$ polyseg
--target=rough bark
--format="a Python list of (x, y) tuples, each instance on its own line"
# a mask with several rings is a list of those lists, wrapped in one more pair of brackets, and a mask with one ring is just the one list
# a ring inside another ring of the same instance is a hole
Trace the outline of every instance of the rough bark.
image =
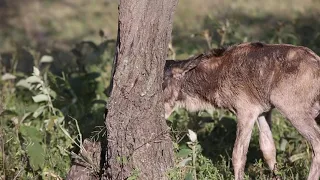
[(168, 128), (165, 122), (163, 108), (162, 90), (163, 72), (168, 44), (171, 37), (173, 13), (178, 0), (120, 0), (119, 9), (119, 20), (117, 50), (115, 57), (113, 80), (113, 87), (108, 106), (108, 113), (106, 118), (107, 134), (107, 148), (106, 179), (125, 179), (137, 175), (139, 179), (149, 180), (160, 179), (166, 179), (166, 173), (168, 169), (173, 163), (173, 154), (172, 143), (168, 134)]

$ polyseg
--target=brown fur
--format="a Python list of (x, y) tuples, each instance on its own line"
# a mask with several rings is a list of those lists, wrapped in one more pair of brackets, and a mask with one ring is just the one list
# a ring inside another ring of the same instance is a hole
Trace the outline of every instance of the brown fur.
[(183, 107), (191, 111), (195, 111), (217, 107), (226, 108), (236, 114), (238, 120), (237, 131), (237, 137), (233, 152), (233, 162), (236, 179), (242, 179), (245, 161), (253, 126), (257, 118), (260, 129), (260, 143), (264, 156), (268, 163), (271, 170), (273, 170), (275, 163), (275, 150), (270, 128), (267, 122), (270, 124), (270, 118), (266, 118), (265, 112), (269, 113), (273, 107), (277, 108), (312, 145), (314, 152), (314, 156), (308, 179), (319, 179), (320, 173), (320, 129), (316, 124), (314, 120), (319, 114), (320, 107), (319, 103), (320, 97), (320, 58), (312, 51), (305, 47), (282, 44), (265, 44), (257, 42), (258, 43), (246, 43), (219, 49), (215, 49), (183, 61), (167, 61), (165, 69), (164, 90), (166, 117), (169, 116), (175, 106)]

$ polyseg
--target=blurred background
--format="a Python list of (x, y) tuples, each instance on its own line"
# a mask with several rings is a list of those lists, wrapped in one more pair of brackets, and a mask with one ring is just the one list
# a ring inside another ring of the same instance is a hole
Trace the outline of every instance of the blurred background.
[[(175, 14), (173, 36), (173, 45), (179, 47), (178, 54), (182, 54), (184, 50), (179, 50), (186, 47), (193, 47), (202, 48), (208, 46), (203, 35), (208, 32), (213, 47), (222, 44), (239, 43), (245, 41), (261, 41), (277, 43), (279, 42), (294, 43), (308, 46), (313, 45), (309, 48), (316, 48), (315, 45), (319, 40), (318, 36), (319, 20), (318, 15), (320, 7), (320, 2), (316, 0), (288, 0), (280, 1), (270, 0), (266, 1), (240, 0), (199, 0), (197, 1), (187, 0), (180, 1)], [(1, 39), (0, 48), (1, 53), (12, 51), (18, 46), (28, 46), (33, 48), (45, 50), (46, 48), (67, 51), (74, 47), (75, 43), (86, 40), (92, 41), (96, 43), (100, 43), (101, 39), (98, 35), (99, 30), (103, 30), (105, 38), (112, 39), (116, 38), (117, 26), (117, 0), (94, 0), (89, 2), (84, 0), (61, 0), (57, 1), (49, 0), (30, 0), (26, 1), (18, 0), (0, 0), (0, 35)], [(184, 44), (189, 44), (181, 47)]]
[[(0, 179), (62, 179), (69, 169), (73, 151), (77, 152), (82, 145), (82, 139), (87, 138), (98, 140), (105, 136), (104, 119), (105, 104), (108, 98), (108, 90), (117, 29), (118, 1), (114, 0), (0, 0), (0, 92), (1, 96), (0, 117)], [(217, 47), (251, 41), (260, 41), (268, 43), (286, 43), (305, 46), (320, 54), (320, 1), (316, 0), (197, 0), (180, 0), (175, 13), (171, 45), (168, 58), (183, 59), (195, 54)], [(177, 166), (168, 174), (171, 179), (188, 179), (192, 168), (196, 168), (198, 179), (232, 179), (231, 153), (235, 137), (236, 123), (232, 114), (219, 110), (212, 112), (188, 113), (181, 109), (172, 115), (168, 123), (172, 130), (172, 135), (175, 145)], [(277, 148), (279, 170), (278, 175), (286, 179), (306, 179), (311, 156), (310, 145), (275, 111), (273, 130)], [(270, 172), (263, 160), (259, 147), (257, 130), (255, 129), (249, 152), (246, 170), (248, 179), (267, 179)], [(185, 142), (189, 141), (186, 136), (187, 129), (193, 129), (198, 135), (198, 143), (196, 152), (192, 152)], [(187, 159), (196, 153), (198, 159), (196, 165), (189, 165)], [(181, 166), (177, 165), (182, 162), (186, 162)], [(94, 173), (99, 170), (93, 168)]]

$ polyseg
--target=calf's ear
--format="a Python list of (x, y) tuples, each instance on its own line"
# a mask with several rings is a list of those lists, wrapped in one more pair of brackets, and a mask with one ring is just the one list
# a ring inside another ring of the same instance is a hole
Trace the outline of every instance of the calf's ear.
[(175, 60), (166, 60), (165, 69), (165, 75), (172, 75), (173, 78), (179, 79), (183, 77), (187, 72), (197, 67), (200, 62), (201, 62), (203, 55), (204, 54), (200, 54), (200, 55), (192, 57), (187, 60), (173, 61)]
[(179, 70), (173, 71), (173, 74), (177, 77), (183, 77), (185, 74), (186, 73), (191, 70), (197, 67), (200, 62), (201, 62), (203, 58), (203, 54), (199, 54), (201, 55), (194, 56), (185, 61), (181, 65), (179, 68)]
[(199, 54), (201, 55), (194, 56), (189, 59), (185, 61), (185, 64), (183, 64), (182, 69), (184, 72), (185, 73), (195, 68), (196, 68), (203, 58), (203, 54)]

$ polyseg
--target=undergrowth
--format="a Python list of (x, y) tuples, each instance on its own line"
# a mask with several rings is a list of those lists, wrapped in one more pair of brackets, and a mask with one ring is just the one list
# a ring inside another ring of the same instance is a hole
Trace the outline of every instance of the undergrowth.
[[(202, 112), (198, 113), (189, 113), (182, 109), (178, 109), (170, 118), (169, 123), (173, 129), (172, 133), (175, 142), (176, 160), (175, 167), (169, 173), (170, 179), (217, 179), (221, 180), (234, 178), (231, 158), (233, 145), (235, 140), (236, 130), (236, 121), (234, 116), (219, 109), (213, 113)], [(272, 130), (277, 150), (277, 168), (276, 175), (284, 179), (305, 179), (308, 174), (312, 153), (310, 146), (302, 136), (294, 129), (290, 123), (281, 116), (278, 112), (273, 111), (273, 126)], [(258, 140), (259, 136), (257, 127), (255, 127), (248, 152), (246, 168), (245, 167), (246, 179), (269, 179), (273, 177), (266, 164), (261, 153)], [(188, 135), (191, 127), (197, 135), (197, 142), (193, 144)], [(195, 159), (196, 163), (191, 162)], [(192, 150), (194, 146), (196, 150)], [(196, 169), (196, 173), (192, 172)]]
[[(108, 76), (101, 73), (101, 59), (106, 58), (109, 56), (103, 56), (108, 45), (109, 41), (106, 40), (97, 45), (90, 42), (81, 42), (73, 51), (73, 60), (80, 63), (72, 64), (72, 61), (63, 68), (63, 64), (55, 64), (59, 60), (57, 55), (53, 53), (40, 53), (31, 50), (23, 49), (26, 53), (29, 53), (33, 62), (32, 73), (18, 72), (18, 65), (11, 69), (4, 69), (5, 73), (1, 77), (0, 85), (2, 98), (0, 116), (0, 141), (1, 145), (0, 152), (0, 179), (64, 179), (70, 167), (72, 158), (84, 158), (76, 155), (79, 150), (84, 151), (82, 144), (83, 138), (91, 138), (97, 141), (104, 135), (103, 128), (103, 119), (106, 96), (103, 87), (107, 86)], [(14, 55), (13, 63), (19, 64), (19, 55)], [(107, 64), (111, 61), (104, 59), (104, 63)], [(94, 171), (98, 171), (96, 167), (92, 167)], [(16, 54), (21, 53), (21, 50), (17, 50)], [(105, 75), (105, 79), (101, 78)], [(81, 69), (81, 62), (83, 65)]]

